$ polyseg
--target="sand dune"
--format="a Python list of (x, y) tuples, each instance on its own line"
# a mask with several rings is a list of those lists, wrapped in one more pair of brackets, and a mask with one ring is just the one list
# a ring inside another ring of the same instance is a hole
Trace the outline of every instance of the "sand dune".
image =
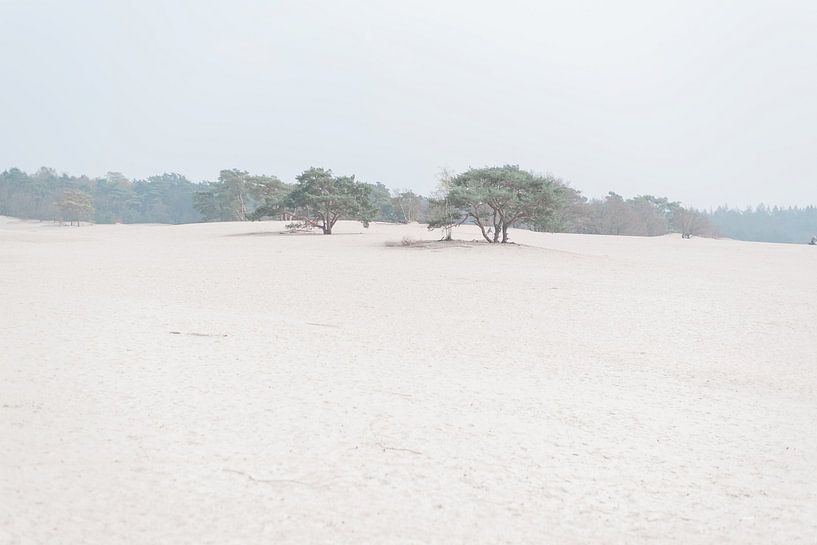
[[(177, 226), (97, 225), (80, 228), (4, 219), (0, 221), (0, 544), (321, 543), (741, 543), (817, 543), (817, 248), (675, 237), (633, 238), (512, 232), (516, 245), (386, 246), (407, 237), (432, 240), (439, 235), (419, 226), (341, 224), (337, 236), (285, 235), (279, 222), (227, 223)], [(478, 239), (476, 231), (460, 228), (458, 239)]]

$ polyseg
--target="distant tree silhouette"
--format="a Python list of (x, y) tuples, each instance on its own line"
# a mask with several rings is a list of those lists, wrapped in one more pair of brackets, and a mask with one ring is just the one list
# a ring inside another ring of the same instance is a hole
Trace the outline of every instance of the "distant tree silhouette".
[(784, 208), (780, 207), (769, 207), (762, 204), (754, 208), (749, 207), (743, 210), (731, 209), (724, 206), (706, 214), (709, 219), (722, 236), (743, 240), (750, 240), (768, 242), (807, 243), (817, 232), (817, 207), (813, 206)]
[(94, 209), (91, 196), (81, 191), (74, 189), (68, 189), (63, 194), (58, 204), (61, 215), (63, 221), (68, 221), (71, 226), (75, 221), (77, 226), (80, 226), (81, 221), (90, 221), (94, 213)]
[(18, 169), (11, 169), (0, 173), (0, 214), (24, 218), (60, 221), (64, 215), (59, 205), (65, 191), (71, 190), (81, 191), (91, 197), (95, 213), (91, 219), (99, 223), (123, 222), (128, 223), (146, 222), (153, 223), (187, 223), (201, 220), (201, 216), (193, 209), (193, 194), (197, 186), (179, 174), (166, 174), (151, 177), (146, 180), (129, 180), (119, 173), (110, 173), (101, 178), (77, 177), (60, 174), (50, 168), (42, 168), (30, 175)]

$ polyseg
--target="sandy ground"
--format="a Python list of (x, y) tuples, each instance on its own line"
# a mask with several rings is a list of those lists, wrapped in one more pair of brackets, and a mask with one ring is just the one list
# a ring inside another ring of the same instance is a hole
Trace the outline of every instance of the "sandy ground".
[[(513, 231), (516, 246), (387, 247), (385, 242), (437, 237), (420, 226), (342, 224), (335, 236), (277, 234), (278, 223), (63, 227), (0, 218), (0, 544), (462, 543), (702, 543), (817, 544), (817, 248), (697, 239), (554, 235)], [(460, 228), (457, 238), (476, 239), (476, 232)]]

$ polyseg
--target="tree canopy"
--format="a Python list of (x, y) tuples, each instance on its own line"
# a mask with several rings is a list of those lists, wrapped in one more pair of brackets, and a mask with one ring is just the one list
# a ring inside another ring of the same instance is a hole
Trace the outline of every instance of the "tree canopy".
[(706, 214), (707, 219), (715, 226), (721, 235), (736, 239), (772, 242), (807, 243), (812, 237), (817, 236), (817, 207), (813, 206), (799, 207), (772, 207), (761, 204), (754, 208), (750, 207), (742, 210), (728, 208), (724, 206)]
[(81, 221), (90, 221), (94, 213), (94, 208), (91, 196), (81, 190), (75, 189), (67, 189), (63, 194), (57, 204), (60, 211), (62, 220), (71, 223), (76, 222), (78, 227)]
[(542, 222), (554, 213), (564, 186), (559, 180), (551, 176), (541, 176), (522, 170), (515, 164), (499, 167), (474, 168), (448, 179), (445, 187), (443, 218), (437, 218), (430, 226), (450, 225), (454, 219), (459, 224), (471, 221), (478, 226), (484, 239), (490, 243), (505, 243), (509, 242), (508, 229), (518, 223)]
[(335, 176), (331, 170), (313, 167), (298, 175), (294, 188), (287, 198), (286, 203), (293, 216), (311, 226), (318, 227), (322, 230), (323, 234), (330, 235), (334, 226), (339, 219), (344, 218), (359, 220), (367, 227), (375, 212), (370, 202), (371, 186), (357, 181), (354, 176)]

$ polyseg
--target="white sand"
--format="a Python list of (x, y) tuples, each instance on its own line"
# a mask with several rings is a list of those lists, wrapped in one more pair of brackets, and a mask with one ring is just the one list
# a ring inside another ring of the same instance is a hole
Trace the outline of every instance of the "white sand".
[[(420, 226), (342, 224), (336, 237), (268, 234), (281, 228), (279, 223), (64, 227), (0, 218), (0, 544), (351, 543), (740, 543), (774, 544), (817, 543), (817, 248), (671, 237), (629, 238), (512, 232), (514, 241), (530, 246), (425, 248), (386, 247), (384, 241), (436, 237)], [(476, 231), (459, 229), (457, 238), (476, 238)]]

